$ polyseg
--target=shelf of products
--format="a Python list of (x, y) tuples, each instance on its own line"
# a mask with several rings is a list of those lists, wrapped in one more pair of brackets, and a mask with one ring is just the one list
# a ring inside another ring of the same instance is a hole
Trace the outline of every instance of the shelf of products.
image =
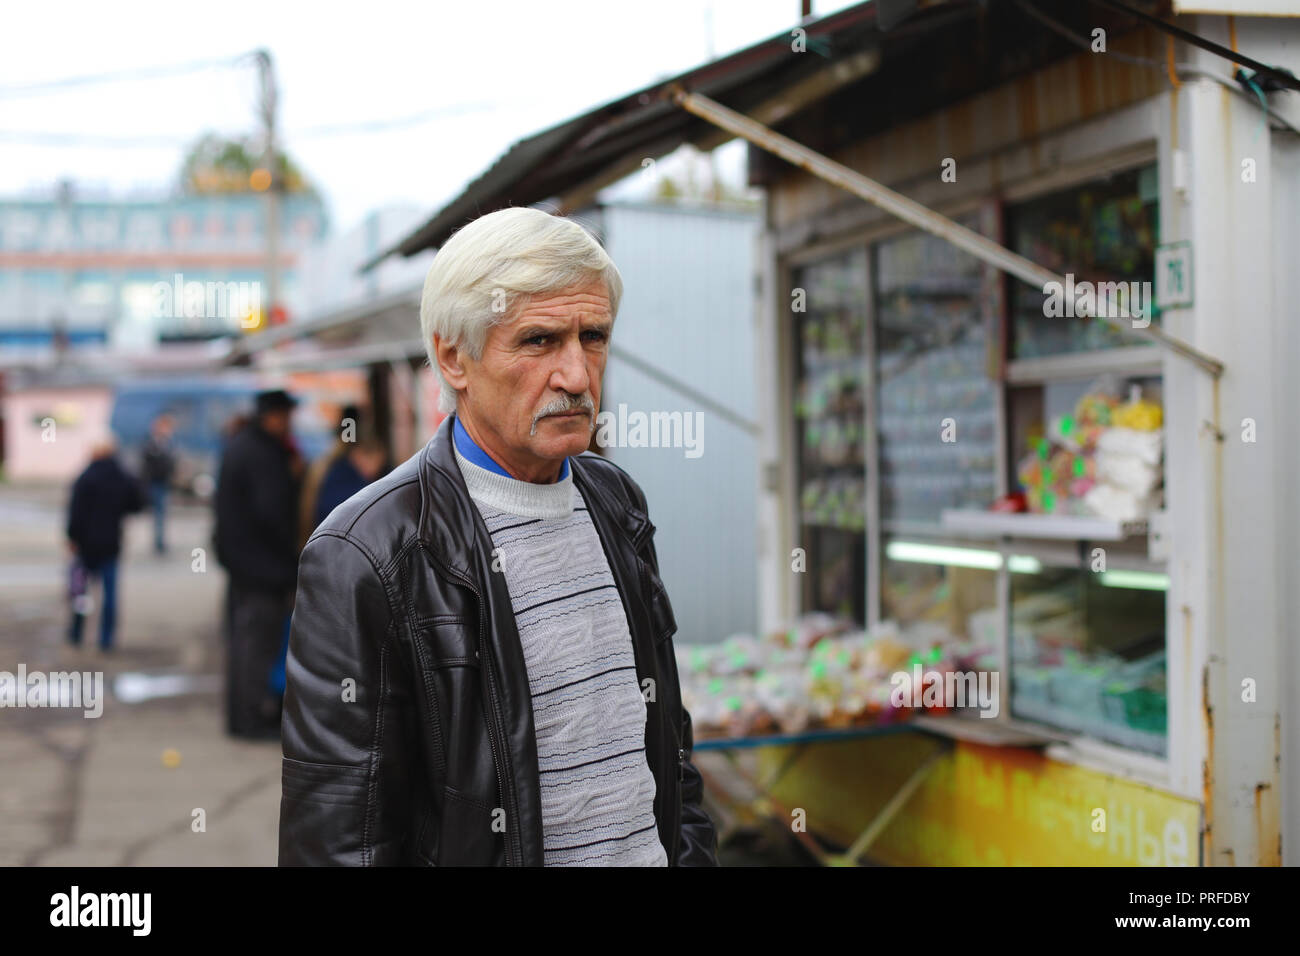
[[(681, 677), (699, 727), (707, 734), (735, 735), (871, 724), (900, 718), (888, 705), (887, 668), (904, 652), (938, 666), (996, 670), (999, 641), (1009, 638), (1008, 711), (1015, 717), (1148, 753), (1165, 753), (1165, 560), (1143, 542), (1150, 521), (1164, 506), (1163, 394), (1158, 362), (1149, 361), (1132, 337), (1101, 321), (1048, 315), (1043, 291), (1004, 276), (936, 236), (911, 231), (798, 269), (793, 279), (806, 292), (806, 311), (793, 316), (797, 545), (808, 551), (800, 607), (856, 620), (856, 624), (821, 633), (732, 638), (716, 649), (691, 648), (682, 660)], [(1157, 176), (1150, 164), (1022, 202), (964, 221), (1039, 263), (1081, 281), (1150, 284), (1158, 235)], [(1077, 541), (1103, 542), (1113, 570), (1095, 572), (1072, 561)], [(1001, 538), (1026, 539), (1012, 574), (999, 575), (1004, 549), (951, 544)], [(868, 578), (886, 624), (864, 631)], [(880, 529), (865, 528), (868, 510), (879, 517)], [(998, 378), (1010, 362), (1020, 377)], [(866, 554), (867, 531), (880, 550)]]
[[(889, 723), (905, 719), (916, 710), (912, 705), (894, 706), (892, 676), (898, 672), (944, 675), (956, 671), (988, 670), (993, 659), (990, 647), (977, 648), (934, 627), (901, 628), (889, 621), (869, 630), (860, 630), (850, 621), (819, 613), (804, 616), (788, 629), (759, 638), (737, 634), (716, 645), (679, 645), (676, 651), (684, 704), (690, 712), (697, 739), (732, 738)], [(929, 714), (943, 713), (943, 707), (924, 707)]]
[(820, 569), (820, 574), (804, 576), (804, 608), (846, 615), (865, 623), (866, 383), (867, 298), (865, 260), (861, 253), (851, 253), (798, 270), (794, 277), (796, 286), (804, 290), (804, 310), (793, 315), (797, 355), (794, 405), (797, 442), (798, 503), (801, 526), (799, 545), (806, 550), (809, 565)]
[(1164, 637), (1164, 591), (1107, 586), (1103, 577), (1085, 570), (1055, 570), (1013, 576), (1011, 627), (1011, 714), (1151, 754), (1163, 755), (1166, 746), (1167, 698)]
[(866, 481), (858, 474), (809, 479), (802, 488), (800, 502), (802, 522), (809, 526), (835, 528), (857, 532), (861, 532), (865, 527)]
[(1026, 435), (1028, 451), (1017, 464), (1017, 477), (1023, 490), (1024, 509), (1034, 513), (1097, 516), (1124, 523), (1141, 520), (1162, 507), (1163, 411), (1159, 401), (1144, 395), (1142, 384), (1131, 383), (1127, 400), (1120, 398), (1120, 387), (1114, 378), (1104, 376), (1087, 389), (1070, 412), (1049, 415), (1045, 434)]
[[(1154, 271), (1155, 252), (1159, 239), (1157, 166), (1153, 165), (1121, 172), (1062, 191), (1009, 206), (1006, 211), (1007, 247), (1060, 274), (1072, 269), (1077, 281), (1144, 283), (1147, 290)], [(1023, 359), (1132, 346), (1137, 339), (1105, 321), (1068, 317), (1045, 318), (1044, 291), (1010, 277), (1008, 303), (1011, 322), (1011, 359)], [(1152, 314), (1152, 325), (1159, 325), (1159, 316)]]
[(885, 521), (937, 521), (942, 508), (987, 503), (995, 493), (996, 388), (987, 376), (988, 342), (983, 296), (983, 272), (979, 261), (929, 234), (907, 234), (875, 245), (880, 512)]
[(1014, 513), (950, 509), (942, 512), (941, 525), (944, 530), (966, 537), (979, 538), (1015, 537), (1020, 538), (1095, 541), (1119, 541), (1146, 535), (1148, 528), (1146, 520), (1126, 521), (1097, 516), (1057, 514)]

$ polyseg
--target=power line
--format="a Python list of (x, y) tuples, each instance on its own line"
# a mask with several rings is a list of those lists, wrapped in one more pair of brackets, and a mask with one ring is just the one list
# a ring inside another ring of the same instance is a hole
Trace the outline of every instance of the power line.
[[(1252, 97), (1237, 84), (1210, 71), (1189, 64), (1175, 63), (1174, 68), (1177, 75), (1203, 77), (1219, 84), (1231, 92), (1263, 110), (1266, 115), (1275, 119), (1281, 124), (1281, 128), (1300, 135), (1300, 129), (1279, 113), (1271, 108), (1262, 97)], [(1091, 50), (1092, 41), (1088, 37), (1082, 36), (1036, 7), (1030, 0), (1013, 0), (1023, 11), (1084, 50)], [(1128, 55), (1113, 51), (1106, 51), (1107, 59), (1152, 69), (1165, 73), (1168, 68), (1166, 64), (1145, 57)], [(1280, 127), (1269, 127), (1276, 130)]]
[(494, 110), (500, 108), (502, 104), (498, 102), (480, 102), (447, 107), (441, 107), (405, 117), (386, 120), (364, 121), (306, 128), (290, 136), (297, 139), (357, 133), (378, 132), (420, 124), (434, 119)]
[(88, 148), (130, 148), (149, 149), (183, 147), (189, 144), (191, 140), (175, 137), (130, 136), (126, 137), (101, 136), (76, 133), (67, 134), (54, 132), (0, 130), (0, 141), (19, 143), (25, 145)]
[(1112, 8), (1119, 10), (1181, 40), (1201, 48), (1231, 62), (1249, 67), (1259, 76), (1272, 81), (1282, 88), (1300, 92), (1300, 81), (1290, 71), (1262, 63), (1169, 22), (1160, 19), (1133, 7), (1121, 0), (1094, 0)]
[(245, 53), (238, 56), (204, 60), (178, 64), (139, 68), (100, 74), (80, 76), (0, 88), (0, 98), (5, 98), (52, 93), (81, 86), (137, 80), (162, 78), (217, 68), (229, 68), (244, 65), (253, 54)]
[[(500, 109), (503, 104), (496, 102), (481, 102), (438, 108), (407, 116), (384, 120), (363, 121), (303, 128), (298, 131), (287, 131), (282, 135), (285, 140), (299, 140), (384, 132), (418, 125), (435, 120)], [(0, 129), (0, 141), (42, 146), (60, 146), (94, 148), (138, 148), (142, 149), (184, 147), (195, 141), (194, 137), (154, 136), (149, 135), (105, 136), (93, 134), (6, 130)]]

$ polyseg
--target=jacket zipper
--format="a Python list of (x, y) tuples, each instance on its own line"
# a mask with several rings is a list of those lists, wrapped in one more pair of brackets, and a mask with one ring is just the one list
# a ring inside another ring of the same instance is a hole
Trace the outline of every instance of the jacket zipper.
[[(667, 859), (668, 866), (675, 866), (680, 846), (681, 814), (681, 784), (684, 771), (682, 763), (684, 752), (680, 745), (679, 733), (672, 728), (670, 721), (660, 718), (661, 733), (663, 737), (661, 751), (666, 758), (660, 767), (666, 782), (672, 782), (675, 798), (671, 804), (664, 803), (665, 809), (671, 805), (670, 822), (672, 833), (672, 847)], [(637, 563), (637, 577), (643, 594), (650, 595), (648, 565), (638, 557), (633, 556)], [(663, 679), (658, 667), (658, 636), (650, 632), (648, 653), (655, 668), (656, 680)], [(675, 751), (677, 771), (675, 781), (669, 776), (673, 763), (672, 755)], [(639, 544), (639, 538), (633, 541), (634, 553)], [(634, 637), (633, 646), (635, 656), (637, 647)], [(648, 602), (645, 609), (649, 612)], [(656, 778), (657, 785), (661, 782)]]
[[(502, 799), (509, 806), (506, 835), (506, 864), (510, 865), (515, 842), (518, 838), (519, 816), (513, 787), (507, 788), (503, 771), (505, 748), (504, 741), (498, 739), (502, 719), (492, 677), (493, 660), (485, 645), (485, 622), (486, 612), (485, 603), (480, 592), (470, 583), (479, 604), (479, 652), (483, 659), (484, 675), (488, 690), (489, 703), (495, 720), (489, 722), (489, 741), (493, 752), (494, 766)], [(515, 865), (522, 865), (522, 850)]]
[[(522, 848), (515, 854), (519, 816), (517, 802), (513, 789), (507, 788), (503, 771), (505, 748), (504, 742), (498, 740), (499, 727), (502, 720), (492, 678), (492, 658), (485, 647), (485, 628), (486, 608), (482, 593), (468, 577), (456, 573), (443, 565), (448, 574), (465, 585), (476, 597), (479, 614), (479, 633), (478, 646), (493, 719), (488, 721), (488, 735), (494, 763), (494, 769), (503, 802), (507, 804), (506, 855), (506, 865), (522, 865)], [(512, 862), (512, 856), (517, 858)]]

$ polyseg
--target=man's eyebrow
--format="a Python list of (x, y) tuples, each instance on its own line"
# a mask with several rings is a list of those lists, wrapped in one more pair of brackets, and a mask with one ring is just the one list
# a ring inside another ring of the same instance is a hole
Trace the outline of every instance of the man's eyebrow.
[(515, 332), (516, 338), (527, 338), (542, 334), (552, 334), (559, 330), (563, 326), (557, 325), (547, 325), (536, 320), (532, 320), (526, 324), (519, 327)]
[[(515, 338), (521, 339), (543, 334), (552, 334), (570, 327), (568, 322), (548, 324), (543, 320), (534, 317), (515, 331)], [(601, 319), (589, 324), (584, 323), (581, 331), (598, 331), (609, 333), (612, 329), (613, 321), (609, 319)]]

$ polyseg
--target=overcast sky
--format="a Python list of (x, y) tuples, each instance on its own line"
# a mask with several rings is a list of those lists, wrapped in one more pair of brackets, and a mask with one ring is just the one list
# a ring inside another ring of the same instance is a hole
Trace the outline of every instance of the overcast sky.
[[(235, 57), (262, 46), (274, 56), (281, 97), (280, 121), (285, 147), (325, 194), (336, 229), (351, 227), (369, 210), (390, 203), (415, 203), (432, 211), (457, 193), (515, 140), (708, 59), (710, 48), (720, 56), (797, 25), (799, 0), (657, 0), (653, 3), (577, 0), (535, 3), (481, 0), (419, 3), (381, 0), (343, 5), (234, 0), (222, 3), (130, 2), (0, 2), (4, 3), (4, 50), (0, 60), (0, 198), (46, 190), (61, 177), (120, 194), (129, 190), (161, 191), (173, 182), (187, 143), (209, 129), (234, 136), (256, 130), (257, 74), (252, 64), (214, 67), (190, 74), (39, 90), (22, 88), (66, 78)], [(374, 132), (320, 135), (320, 127), (398, 120), (433, 111), (446, 111), (421, 124)], [(821, 16), (852, 4), (818, 0), (813, 11)], [(96, 141), (134, 140), (129, 149)]]

